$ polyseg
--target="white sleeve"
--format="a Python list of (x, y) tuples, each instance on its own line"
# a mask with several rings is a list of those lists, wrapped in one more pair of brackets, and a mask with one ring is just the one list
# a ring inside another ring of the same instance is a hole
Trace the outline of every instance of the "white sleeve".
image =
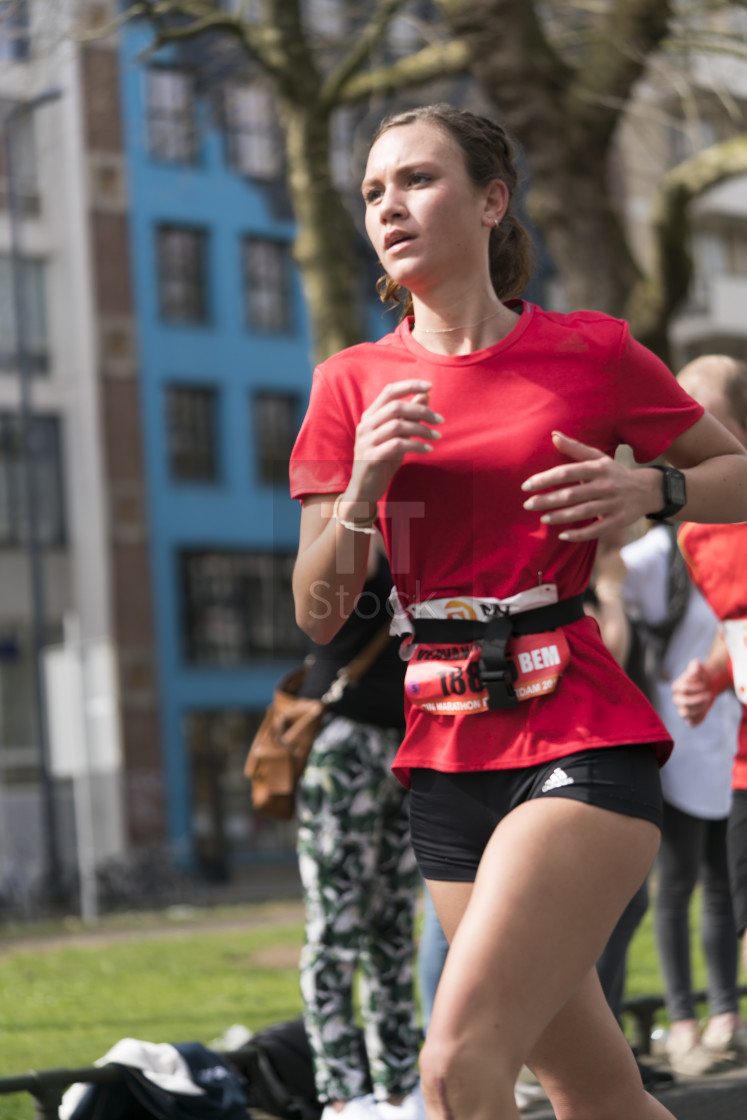
[(623, 588), (625, 603), (632, 617), (654, 625), (661, 623), (666, 618), (668, 606), (668, 584), (669, 552), (671, 545), (671, 538), (665, 526), (655, 526), (640, 538), (623, 547), (621, 554), (627, 572)]

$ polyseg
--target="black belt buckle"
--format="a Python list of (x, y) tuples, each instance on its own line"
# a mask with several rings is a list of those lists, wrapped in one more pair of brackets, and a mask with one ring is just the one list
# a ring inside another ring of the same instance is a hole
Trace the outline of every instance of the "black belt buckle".
[(513, 685), (518, 675), (517, 669), (513, 661), (507, 660), (506, 653), (507, 645), (512, 633), (512, 623), (509, 614), (501, 614), (490, 620), (487, 625), (478, 666), (480, 678), (488, 693), (488, 709), (507, 709), (515, 707), (519, 702)]
[(519, 703), (513, 684), (517, 677), (517, 672), (515, 664), (508, 662), (503, 670), (484, 670), (480, 662), (480, 678), (488, 693), (488, 709), (506, 709), (515, 707)]

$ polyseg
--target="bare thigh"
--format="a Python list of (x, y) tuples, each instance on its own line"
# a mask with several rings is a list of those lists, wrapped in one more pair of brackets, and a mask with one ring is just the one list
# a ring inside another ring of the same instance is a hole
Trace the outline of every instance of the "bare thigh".
[[(595, 962), (626, 903), (643, 880), (653, 860), (659, 840), (658, 830), (649, 822), (561, 798), (527, 802), (511, 812), (496, 829), (482, 859), (474, 885), (428, 881), (434, 904), (452, 945), (438, 990), (422, 1062), (429, 1116), (473, 1120), (492, 1120), (498, 1099), (507, 1117), (517, 1115), (508, 1095), (521, 1065), (529, 1060), (544, 1080), (559, 1116), (646, 1120), (670, 1115), (643, 1092), (634, 1061), (593, 974)], [(606, 1111), (610, 1083), (618, 1096), (614, 1111)], [(438, 1102), (434, 1084), (446, 1086), (444, 1101)], [(606, 1086), (593, 1069), (606, 1073)], [(564, 1034), (573, 1023), (573, 1038)]]

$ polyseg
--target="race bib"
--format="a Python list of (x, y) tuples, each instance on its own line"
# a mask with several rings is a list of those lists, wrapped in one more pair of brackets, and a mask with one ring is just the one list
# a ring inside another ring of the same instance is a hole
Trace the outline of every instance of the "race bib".
[[(405, 691), (411, 703), (434, 715), (475, 714), (488, 710), (488, 693), (479, 676), (480, 643), (474, 642), (460, 645), (418, 645), (409, 661), (405, 679)], [(507, 646), (508, 658), (516, 665), (517, 675), (514, 687), (518, 700), (527, 700), (553, 692), (570, 659), (570, 651), (563, 629), (543, 633), (512, 637)]]
[(747, 620), (727, 620), (722, 623), (725, 640), (731, 661), (734, 686), (737, 697), (743, 704), (747, 703)]

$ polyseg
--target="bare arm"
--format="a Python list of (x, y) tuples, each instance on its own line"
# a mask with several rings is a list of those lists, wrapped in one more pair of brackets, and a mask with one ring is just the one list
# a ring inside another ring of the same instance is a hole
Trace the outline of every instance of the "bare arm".
[[(535, 492), (525, 503), (525, 508), (538, 511), (543, 522), (557, 526), (563, 540), (582, 541), (594, 539), (611, 530), (619, 529), (662, 507), (661, 473), (653, 468), (627, 468), (598, 450), (556, 432), (552, 436), (555, 446), (573, 461), (530, 477), (523, 485), (524, 491)], [(707, 413), (673, 442), (665, 453), (668, 460), (686, 475), (687, 503), (676, 516), (676, 520), (715, 523), (747, 522), (747, 451), (714, 417)], [(581, 528), (572, 528), (574, 521), (594, 519), (592, 524)]]
[[(293, 587), (297, 624), (316, 642), (325, 643), (331, 639), (351, 612), (365, 580), (371, 535), (345, 526), (332, 516), (335, 495), (309, 495), (303, 502), (298, 554), (293, 577)], [(375, 516), (377, 504), (407, 453), (427, 454), (440, 433), (431, 426), (441, 424), (442, 418), (427, 405), (428, 382), (411, 380), (389, 384), (363, 414), (357, 429), (352, 475), (339, 506), (339, 518), (362, 529)]]

